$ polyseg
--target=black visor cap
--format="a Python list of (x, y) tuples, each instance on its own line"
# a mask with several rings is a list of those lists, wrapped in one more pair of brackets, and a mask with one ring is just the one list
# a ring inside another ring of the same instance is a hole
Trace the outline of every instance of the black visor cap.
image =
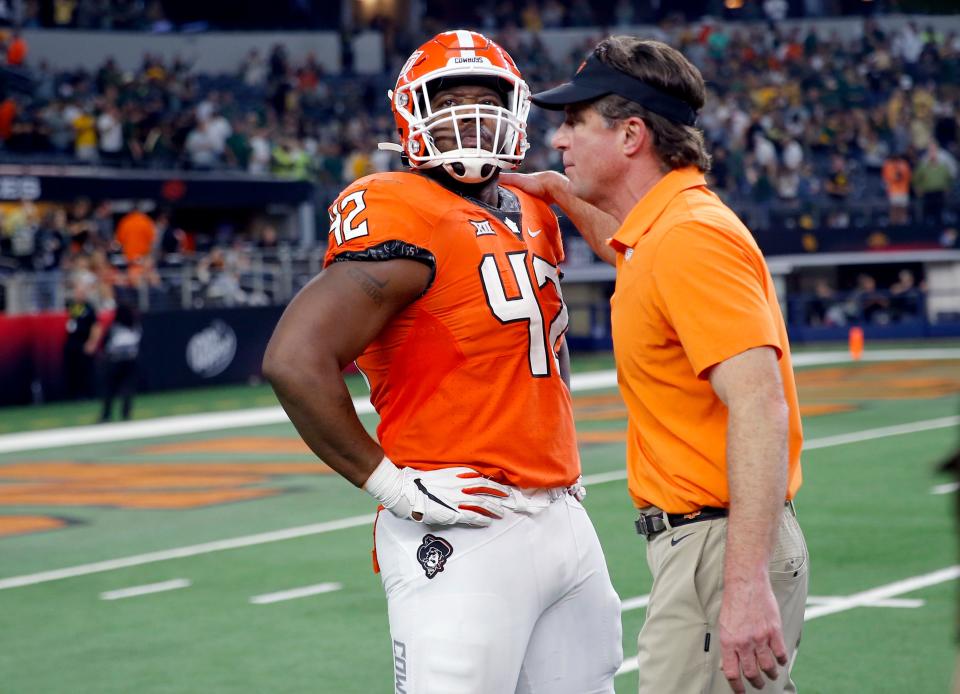
[(547, 110), (561, 110), (568, 105), (591, 101), (610, 94), (615, 94), (638, 104), (649, 110), (670, 120), (684, 125), (693, 126), (696, 121), (696, 112), (690, 104), (634, 77), (604, 64), (591, 55), (580, 68), (571, 81), (549, 90), (532, 95), (530, 100), (536, 105)]

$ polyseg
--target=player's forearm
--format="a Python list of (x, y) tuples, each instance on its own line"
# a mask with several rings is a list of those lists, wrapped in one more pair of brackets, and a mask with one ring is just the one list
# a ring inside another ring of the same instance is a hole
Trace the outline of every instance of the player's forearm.
[(603, 260), (613, 266), (616, 262), (616, 252), (605, 242), (616, 233), (620, 225), (615, 218), (575, 196), (565, 189), (554, 190), (554, 196), (556, 203), (571, 221), (596, 254)]
[(359, 488), (384, 456), (383, 451), (365, 430), (356, 413), (349, 393), (336, 360), (331, 358), (325, 362), (319, 360), (306, 368), (296, 360), (292, 361), (268, 354), (264, 362), (264, 374), (273, 387), (278, 399), (302, 438), (321, 460)]
[(788, 409), (781, 395), (766, 395), (758, 394), (741, 403), (732, 403), (729, 412), (727, 458), (730, 501), (725, 562), (725, 585), (765, 577), (782, 515), (787, 485), (788, 451)]

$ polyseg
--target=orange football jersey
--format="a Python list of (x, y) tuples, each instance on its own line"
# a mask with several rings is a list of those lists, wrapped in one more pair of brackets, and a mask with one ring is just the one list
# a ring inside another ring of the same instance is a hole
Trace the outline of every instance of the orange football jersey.
[(372, 403), (379, 414), (378, 438), (387, 455), (398, 465), (424, 469), (466, 464), (494, 480), (524, 488), (569, 486), (580, 473), (570, 394), (560, 375), (556, 356), (568, 323), (559, 285), (562, 244), (556, 218), (546, 205), (516, 189), (500, 188), (516, 201), (516, 211), (506, 213), (457, 194), (421, 174), (402, 172), (376, 174), (358, 180), (343, 191), (329, 210), (331, 223), (325, 267), (339, 260), (372, 261), (404, 257), (434, 267), (433, 279), (424, 294), (396, 316), (356, 361), (370, 383)]

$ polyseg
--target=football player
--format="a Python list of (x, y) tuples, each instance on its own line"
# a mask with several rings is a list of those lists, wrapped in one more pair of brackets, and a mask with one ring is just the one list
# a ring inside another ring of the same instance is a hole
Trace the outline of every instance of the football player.
[[(411, 171), (370, 175), (349, 185), (329, 208), (330, 232), (324, 270), (295, 297), (280, 320), (264, 357), (264, 371), (301, 436), (320, 458), (378, 502), (374, 556), (386, 592), (395, 665), (395, 691), (413, 694), (613, 693), (613, 677), (622, 659), (619, 599), (611, 584), (600, 544), (578, 496), (580, 468), (567, 378), (566, 311), (560, 287), (563, 250), (556, 218), (546, 205), (521, 191), (497, 184), (500, 170), (518, 168), (527, 148), (528, 88), (510, 56), (492, 40), (468, 30), (439, 33), (410, 56), (389, 96), (400, 137), (399, 151)], [(380, 421), (377, 442), (363, 430), (340, 371), (354, 360), (367, 379)]]

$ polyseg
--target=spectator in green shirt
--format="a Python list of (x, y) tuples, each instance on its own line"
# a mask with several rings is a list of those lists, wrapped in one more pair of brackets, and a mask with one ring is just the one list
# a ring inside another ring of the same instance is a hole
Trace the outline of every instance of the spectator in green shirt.
[(922, 202), (922, 217), (925, 223), (942, 224), (942, 214), (944, 207), (946, 195), (952, 186), (955, 175), (955, 170), (947, 154), (942, 153), (935, 142), (931, 142), (924, 156), (918, 164), (912, 176), (912, 185), (917, 196)]
[(248, 123), (243, 118), (235, 117), (232, 124), (232, 132), (225, 141), (226, 149), (225, 154), (228, 165), (232, 168), (246, 171), (250, 161), (252, 149), (249, 140), (250, 129)]

